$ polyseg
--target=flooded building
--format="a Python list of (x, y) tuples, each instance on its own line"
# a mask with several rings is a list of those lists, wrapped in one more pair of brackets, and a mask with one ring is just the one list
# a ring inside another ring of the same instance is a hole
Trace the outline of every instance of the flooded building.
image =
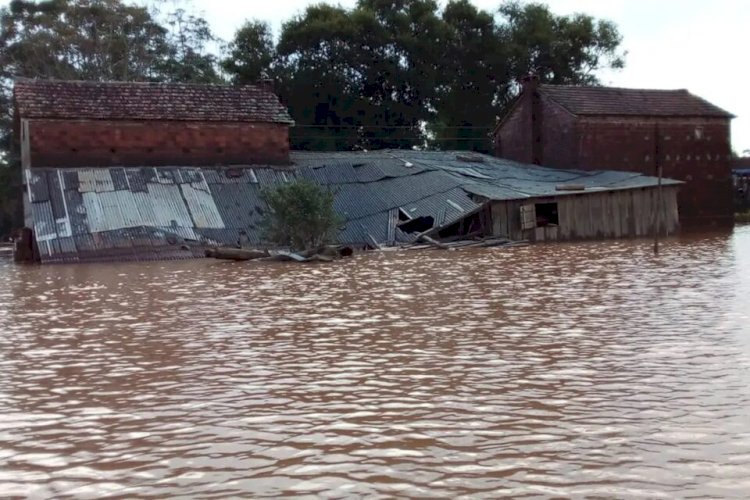
[(127, 166), (263, 164), (282, 165), (289, 163), (289, 128), (294, 122), (275, 94), (265, 87), (250, 85), (238, 86), (161, 83), (64, 81), (17, 79), (14, 86), (15, 126), (24, 168), (53, 167), (96, 167)]
[[(470, 153), (391, 150), (368, 152), (290, 152), (278, 143), (286, 140), (291, 120), (273, 95), (262, 89), (140, 84), (92, 84), (93, 93), (68, 91), (58, 103), (49, 92), (50, 86), (78, 88), (83, 83), (22, 81), (16, 91), (17, 117), (23, 132), (26, 221), (33, 253), (40, 262), (80, 262), (104, 260), (146, 260), (200, 257), (207, 247), (262, 245), (261, 223), (268, 208), (261, 195), (264, 189), (302, 178), (333, 190), (336, 210), (343, 220), (338, 242), (359, 247), (391, 246), (414, 242), (424, 234), (440, 240), (495, 236), (512, 240), (547, 241), (648, 236), (659, 227), (663, 234), (673, 234), (678, 228), (677, 193), (681, 182), (667, 179), (659, 189), (657, 179), (637, 172), (590, 171), (554, 169)], [(133, 102), (138, 90), (153, 107), (153, 128), (168, 127), (170, 133), (147, 137), (150, 122), (147, 106)], [(117, 113), (96, 111), (100, 95), (123, 100)], [(232, 107), (245, 95), (262, 96), (262, 101), (247, 105), (241, 113)], [(252, 137), (239, 145), (232, 142), (239, 129), (249, 131)], [(156, 152), (162, 141), (171, 141), (168, 154)], [(91, 126), (100, 134), (90, 138), (82, 131)], [(199, 96), (196, 105), (188, 111), (189, 96)], [(74, 119), (76, 107), (82, 108), (80, 125)], [(154, 91), (174, 102), (163, 104)]]
[(498, 124), (494, 132), (494, 149), (497, 156), (527, 163), (565, 169), (630, 171), (656, 176), (658, 165), (662, 166), (665, 177), (686, 181), (679, 197), (681, 219), (684, 226), (731, 225), (733, 220), (732, 198), (730, 124), (734, 115), (684, 90), (651, 90), (550, 85), (539, 85), (536, 77), (527, 77), (524, 82), (523, 91), (514, 105)]

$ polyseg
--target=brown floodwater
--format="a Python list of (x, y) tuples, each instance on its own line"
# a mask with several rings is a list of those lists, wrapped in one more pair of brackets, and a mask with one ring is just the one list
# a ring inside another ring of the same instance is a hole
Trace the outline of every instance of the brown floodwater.
[(722, 234), (669, 240), (655, 259), (648, 241), (581, 243), (484, 250), (371, 253), (340, 264), (300, 265), (198, 261), (127, 264), (20, 267), (0, 259), (0, 497), (43, 498), (192, 498), (306, 496), (323, 498), (378, 497), (605, 497), (609, 498), (746, 497), (750, 491), (750, 225)]

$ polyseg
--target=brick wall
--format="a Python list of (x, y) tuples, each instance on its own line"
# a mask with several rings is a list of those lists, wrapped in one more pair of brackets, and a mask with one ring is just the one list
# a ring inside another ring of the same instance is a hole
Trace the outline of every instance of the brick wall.
[(32, 167), (68, 167), (189, 165), (278, 164), (289, 164), (288, 125), (259, 123), (141, 121), (32, 120), (29, 126), (29, 132)]
[(658, 124), (658, 147), (665, 177), (686, 181), (679, 196), (679, 207), (683, 224), (687, 226), (720, 225), (731, 225), (733, 220), (731, 181), (731, 154), (729, 120), (721, 118), (626, 118), (614, 117), (600, 118), (586, 117), (578, 120), (578, 168), (590, 170), (602, 169), (631, 171), (652, 175), (656, 175), (657, 129)]
[(576, 147), (571, 146), (577, 143), (577, 118), (560, 105), (558, 105), (542, 94), (541, 99), (543, 122), (541, 135), (543, 144), (542, 165), (559, 168), (577, 168), (578, 162)]
[(509, 115), (501, 126), (494, 138), (494, 148), (496, 156), (524, 163), (533, 163), (533, 152), (530, 138), (532, 133), (531, 124), (531, 100), (529, 94), (522, 94), (520, 98)]

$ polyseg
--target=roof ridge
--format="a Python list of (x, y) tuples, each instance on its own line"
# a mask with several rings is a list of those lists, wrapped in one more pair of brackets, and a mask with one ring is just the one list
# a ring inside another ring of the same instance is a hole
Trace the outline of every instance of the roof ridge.
[(47, 78), (13, 77), (14, 83), (43, 83), (86, 85), (96, 86), (103, 85), (113, 86), (117, 85), (130, 86), (181, 86), (203, 88), (225, 88), (229, 89), (248, 88), (252, 88), (273, 94), (274, 93), (257, 84), (241, 84), (237, 85), (228, 83), (214, 83), (180, 82), (150, 81), (132, 80), (87, 80), (69, 79)]
[(650, 89), (598, 86), (559, 85), (543, 84), (538, 87), (540, 93), (574, 115), (587, 116), (654, 116), (735, 118), (733, 114), (686, 89)]
[(560, 88), (594, 90), (614, 90), (635, 91), (658, 92), (685, 92), (692, 95), (688, 89), (684, 88), (656, 89), (652, 88), (632, 87), (609, 86), (603, 85), (585, 85), (563, 84), (540, 84), (538, 89), (543, 90), (546, 88)]

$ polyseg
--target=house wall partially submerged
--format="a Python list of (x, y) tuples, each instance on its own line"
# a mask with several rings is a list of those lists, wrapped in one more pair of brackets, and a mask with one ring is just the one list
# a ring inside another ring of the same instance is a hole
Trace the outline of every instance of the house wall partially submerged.
[[(657, 210), (659, 197), (657, 188), (650, 187), (639, 189), (543, 197), (526, 200), (491, 202), (492, 236), (505, 237), (514, 240), (545, 241), (562, 241), (592, 239), (645, 237), (655, 234)], [(679, 214), (677, 206), (677, 188), (673, 186), (662, 187), (660, 210), (660, 232), (664, 235), (674, 235), (679, 230)], [(546, 215), (553, 211), (557, 218), (551, 222)]]
[(533, 78), (526, 80), (522, 94), (494, 131), (495, 154), (503, 158), (563, 169), (629, 171), (653, 176), (662, 166), (664, 177), (685, 181), (678, 197), (681, 220), (684, 227), (728, 226), (733, 223), (730, 162), (731, 156), (730, 126), (733, 115), (683, 90), (618, 89), (614, 88), (541, 85)]

